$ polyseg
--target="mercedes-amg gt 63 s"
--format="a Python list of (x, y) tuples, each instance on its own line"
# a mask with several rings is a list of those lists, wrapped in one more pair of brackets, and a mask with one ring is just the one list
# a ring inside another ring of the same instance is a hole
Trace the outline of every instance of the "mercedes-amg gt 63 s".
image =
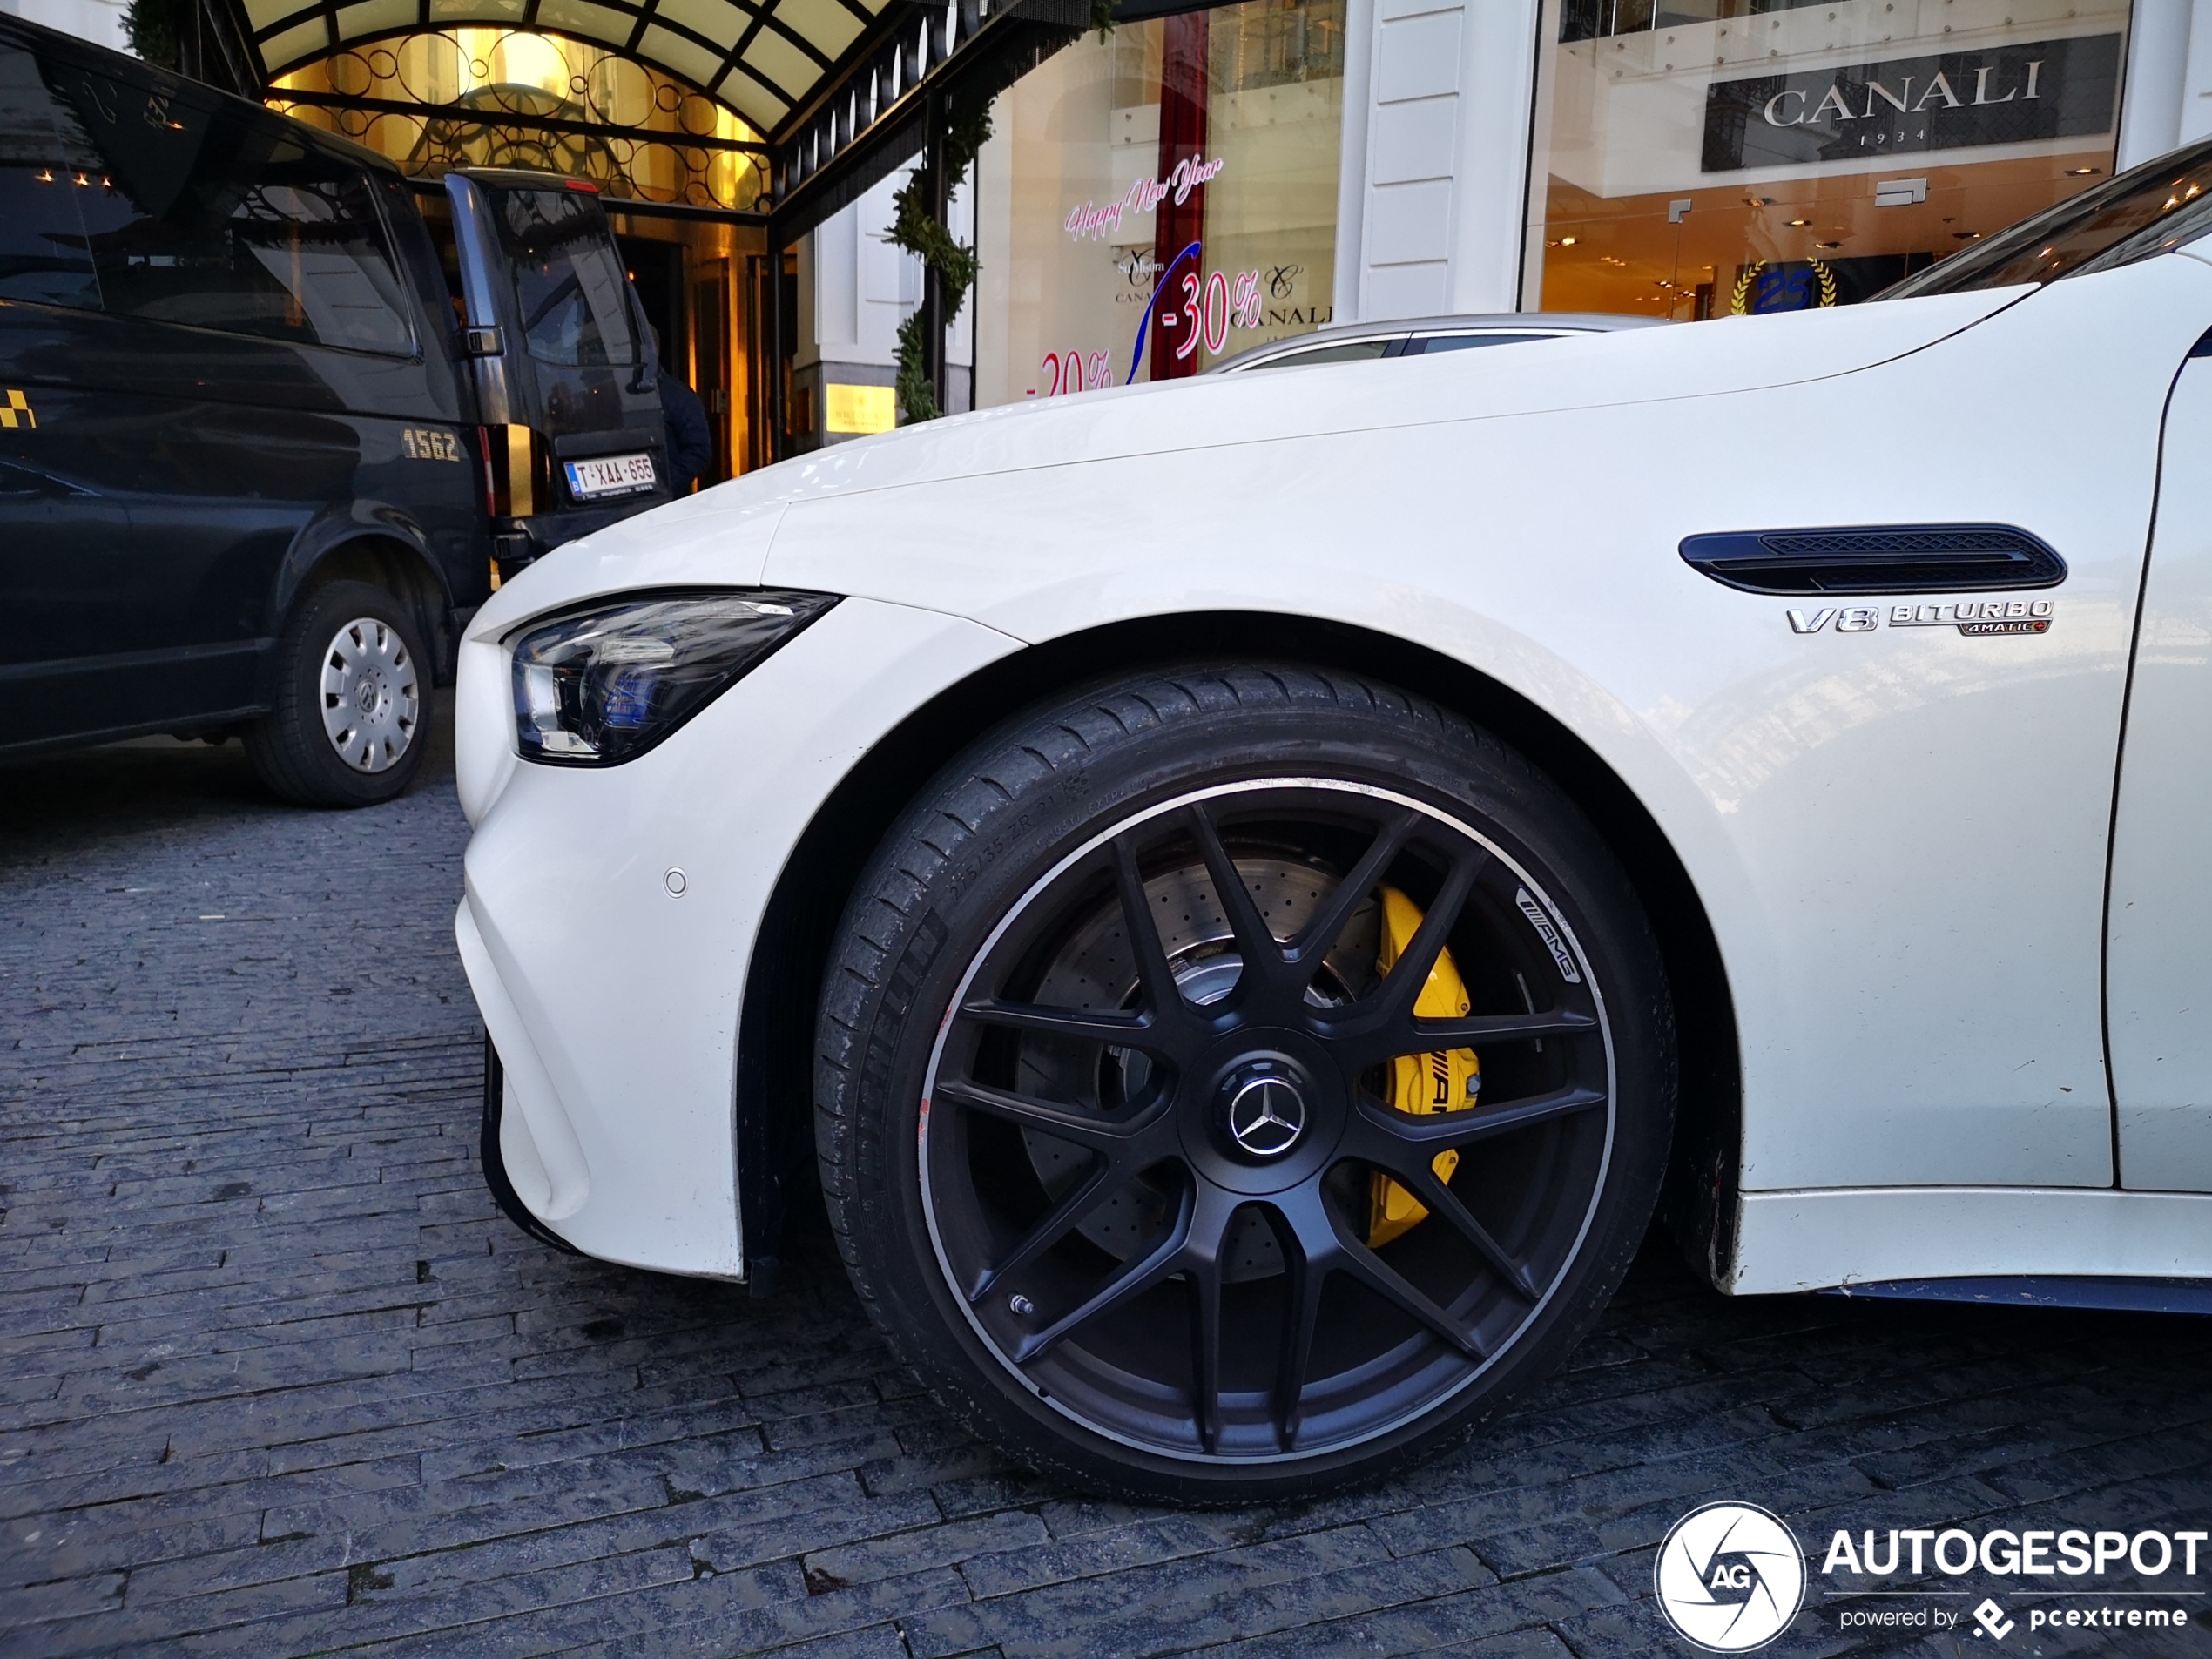
[(2033, 1281), (2045, 1300), (2212, 1274), (2212, 144), (2115, 178), (1858, 306), (1123, 390), (957, 417), (798, 459), (591, 535), (502, 587), (469, 627), (459, 670), (459, 792), (474, 828), (457, 938), (489, 1035), (483, 1149), (502, 1204), (544, 1240), (640, 1268), (771, 1284), (786, 1208), (819, 1194), (860, 1298), (898, 1352), (957, 1415), (1016, 1456), (1099, 1490), (1205, 1503), (1290, 1496), (1387, 1474), (1479, 1426), (1557, 1364), (1603, 1308), (1658, 1208), (1715, 1286), (1731, 1294)]

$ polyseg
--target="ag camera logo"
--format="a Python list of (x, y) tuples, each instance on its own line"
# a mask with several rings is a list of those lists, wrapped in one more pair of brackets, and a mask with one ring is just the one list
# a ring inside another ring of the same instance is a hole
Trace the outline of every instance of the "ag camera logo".
[(1745, 1653), (1768, 1645), (1787, 1629), (1803, 1605), (1807, 1578), (1805, 1559), (1796, 1538), (1777, 1516), (1754, 1505), (1717, 1501), (1696, 1509), (1677, 1521), (1662, 1543), (1655, 1571), (1656, 1597), (1668, 1621), (1681, 1636), (1701, 1649), (1719, 1653)]

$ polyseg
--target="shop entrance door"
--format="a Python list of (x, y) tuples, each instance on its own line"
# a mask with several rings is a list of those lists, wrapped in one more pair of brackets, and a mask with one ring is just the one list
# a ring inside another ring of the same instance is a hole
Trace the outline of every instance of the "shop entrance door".
[(698, 477), (698, 488), (705, 489), (747, 470), (752, 435), (742, 388), (746, 385), (753, 333), (738, 312), (731, 273), (734, 263), (758, 249), (765, 239), (756, 222), (696, 212), (654, 211), (650, 204), (610, 201), (609, 212), (646, 316), (660, 335), (662, 371), (691, 386), (704, 406), (712, 442), (710, 459)]
[(673, 366), (684, 378), (689, 355), (685, 300), (685, 249), (681, 242), (624, 234), (617, 239), (646, 317), (659, 342), (659, 360), (664, 367)]
[(692, 278), (689, 307), (693, 330), (694, 388), (702, 401), (713, 438), (715, 459), (708, 473), (701, 477), (701, 488), (731, 476), (735, 458), (741, 454), (740, 439), (732, 430), (734, 403), (731, 388), (738, 363), (731, 347), (732, 298), (728, 260), (716, 260)]

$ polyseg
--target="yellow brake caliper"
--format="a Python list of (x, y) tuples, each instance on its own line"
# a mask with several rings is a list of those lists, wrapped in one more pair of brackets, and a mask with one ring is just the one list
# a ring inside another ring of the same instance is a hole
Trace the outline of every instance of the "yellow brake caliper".
[[(1480, 1081), (1478, 1057), (1471, 1048), (1397, 1056), (1390, 1063), (1388, 1103), (1402, 1111), (1433, 1114), (1464, 1110), (1477, 1104)], [(1426, 1208), (1396, 1181), (1379, 1173), (1371, 1176), (1368, 1244), (1378, 1247), (1404, 1234), (1427, 1217)], [(1415, 1016), (1426, 1019), (1451, 1019), (1467, 1015), (1472, 1005), (1449, 948), (1440, 951), (1414, 1004)], [(1399, 889), (1383, 888), (1384, 914), (1377, 968), (1386, 976), (1413, 937), (1422, 920), (1422, 911)], [(1459, 1152), (1449, 1149), (1436, 1154), (1431, 1164), (1438, 1178), (1448, 1183), (1458, 1167)]]

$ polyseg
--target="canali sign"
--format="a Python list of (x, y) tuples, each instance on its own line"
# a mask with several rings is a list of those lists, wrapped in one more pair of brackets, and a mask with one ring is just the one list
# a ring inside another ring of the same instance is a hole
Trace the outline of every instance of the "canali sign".
[(1708, 87), (1701, 166), (1706, 173), (1770, 166), (1799, 167), (1892, 154), (2101, 135), (2110, 131), (2116, 105), (2121, 37), (2115, 33), (1899, 59), (1845, 69), (1760, 76), (1715, 83)]

